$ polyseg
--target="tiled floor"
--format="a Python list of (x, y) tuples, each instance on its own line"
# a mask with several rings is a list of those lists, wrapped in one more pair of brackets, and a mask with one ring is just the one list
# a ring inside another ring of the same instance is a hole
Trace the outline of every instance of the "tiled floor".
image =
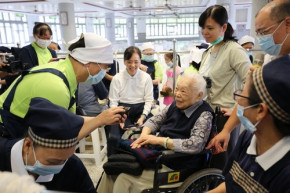
[(96, 186), (97, 183), (100, 178), (103, 171), (103, 166), (102, 168), (103, 162), (104, 164), (107, 160), (108, 159), (104, 159), (102, 163), (102, 165), (98, 166), (96, 166), (94, 159), (84, 159), (86, 158), (80, 160), (84, 161), (83, 162), (95, 186)]

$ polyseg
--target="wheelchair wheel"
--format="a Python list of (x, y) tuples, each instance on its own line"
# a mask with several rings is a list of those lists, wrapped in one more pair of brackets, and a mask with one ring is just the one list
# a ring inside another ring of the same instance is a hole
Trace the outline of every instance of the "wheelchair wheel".
[(195, 173), (188, 177), (178, 189), (176, 193), (202, 193), (207, 191), (213, 189), (223, 182), (224, 182), (224, 177), (221, 170), (213, 168), (209, 168), (207, 169), (201, 170)]

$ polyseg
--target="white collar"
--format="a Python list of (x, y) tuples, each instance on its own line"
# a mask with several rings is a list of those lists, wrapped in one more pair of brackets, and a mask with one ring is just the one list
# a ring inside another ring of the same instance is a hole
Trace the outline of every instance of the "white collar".
[[(290, 149), (290, 136), (287, 137), (284, 137), (275, 144), (269, 149), (261, 155), (257, 156), (255, 159), (258, 164), (264, 169), (265, 172), (267, 170), (286, 155)], [(247, 154), (252, 155), (257, 155), (256, 148), (256, 137), (257, 136), (253, 135), (251, 142), (247, 150)]]
[[(16, 173), (20, 175), (29, 175), (26, 169), (25, 168), (24, 162), (22, 156), (22, 151), (24, 140), (23, 138), (22, 140), (21, 140), (14, 144), (11, 150), (11, 169), (13, 173)], [(54, 175), (52, 173), (51, 175), (41, 176), (39, 176), (36, 180), (36, 182), (49, 182), (53, 179)]]

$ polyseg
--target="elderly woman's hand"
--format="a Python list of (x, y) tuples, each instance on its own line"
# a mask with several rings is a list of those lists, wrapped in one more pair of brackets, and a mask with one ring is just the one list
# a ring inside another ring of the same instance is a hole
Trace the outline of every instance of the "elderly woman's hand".
[(158, 145), (158, 144), (162, 144), (163, 141), (162, 138), (158, 137), (154, 135), (143, 135), (131, 144), (132, 149), (137, 148), (139, 148), (147, 144)]

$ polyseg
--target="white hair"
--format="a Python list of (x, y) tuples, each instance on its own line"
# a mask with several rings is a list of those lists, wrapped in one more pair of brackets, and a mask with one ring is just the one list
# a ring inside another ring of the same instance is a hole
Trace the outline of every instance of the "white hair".
[(0, 172), (0, 192), (3, 193), (39, 193), (43, 192), (46, 188), (43, 186), (35, 182), (33, 177), (29, 175), (25, 175), (21, 176), (15, 173), (7, 172)]
[(204, 97), (206, 93), (206, 84), (207, 86), (205, 79), (200, 74), (196, 73), (189, 72), (185, 72), (182, 76), (182, 78), (184, 78), (188, 80), (190, 80), (190, 82), (192, 82), (191, 86), (192, 86), (194, 90), (198, 93), (202, 92)]

